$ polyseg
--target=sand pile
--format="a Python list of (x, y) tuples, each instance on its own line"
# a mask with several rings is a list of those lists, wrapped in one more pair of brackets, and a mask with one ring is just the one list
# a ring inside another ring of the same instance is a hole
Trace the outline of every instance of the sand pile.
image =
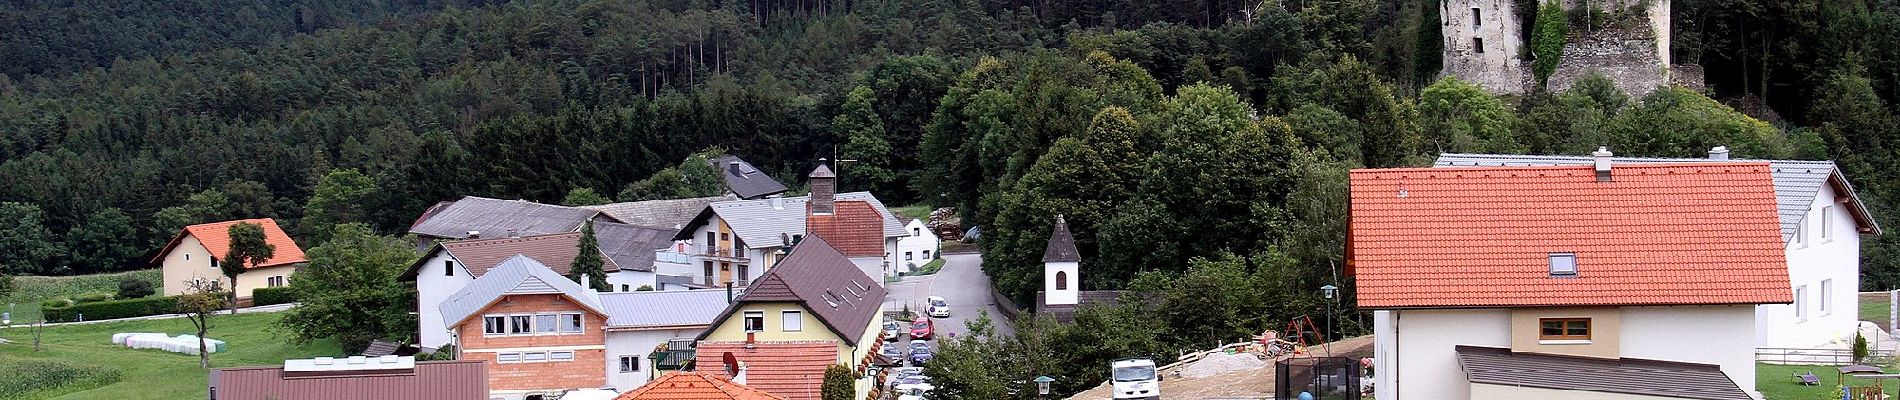
[(1263, 368), (1270, 365), (1252, 353), (1238, 353), (1234, 354), (1220, 353), (1214, 353), (1206, 356), (1202, 359), (1191, 364), (1181, 370), (1180, 375), (1187, 378), (1202, 378), (1230, 372), (1252, 370)]

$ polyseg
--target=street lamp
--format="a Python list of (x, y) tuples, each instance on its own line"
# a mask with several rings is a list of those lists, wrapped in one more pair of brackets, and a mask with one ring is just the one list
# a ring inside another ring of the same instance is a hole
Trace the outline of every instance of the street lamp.
[(1038, 399), (1040, 399), (1044, 396), (1050, 393), (1050, 387), (1054, 379), (1046, 376), (1039, 376), (1033, 380), (1038, 384)]
[(1323, 340), (1330, 341), (1330, 329), (1332, 328), (1333, 308), (1337, 292), (1339, 288), (1331, 284), (1327, 284), (1320, 288), (1325, 299), (1327, 308), (1326, 315), (1326, 325)]

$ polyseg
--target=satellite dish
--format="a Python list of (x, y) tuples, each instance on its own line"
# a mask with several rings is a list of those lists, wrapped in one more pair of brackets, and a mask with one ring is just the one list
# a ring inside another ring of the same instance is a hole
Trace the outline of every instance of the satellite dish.
[(737, 375), (738, 371), (738, 362), (732, 352), (725, 352), (722, 357), (722, 361), (726, 371), (729, 376)]

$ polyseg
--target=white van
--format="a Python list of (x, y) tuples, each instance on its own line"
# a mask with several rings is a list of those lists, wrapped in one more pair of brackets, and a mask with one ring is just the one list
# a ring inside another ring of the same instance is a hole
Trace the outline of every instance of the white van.
[(1150, 399), (1157, 400), (1161, 399), (1160, 390), (1160, 379), (1154, 361), (1150, 359), (1120, 359), (1112, 362), (1112, 399)]

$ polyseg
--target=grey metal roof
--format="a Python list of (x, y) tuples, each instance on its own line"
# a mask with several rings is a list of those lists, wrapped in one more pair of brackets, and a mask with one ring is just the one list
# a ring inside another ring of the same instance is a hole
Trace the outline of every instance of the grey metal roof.
[(736, 156), (730, 155), (725, 155), (709, 160), (713, 167), (719, 169), (728, 190), (740, 197), (746, 199), (753, 199), (784, 192), (788, 190), (786, 186), (759, 170), (751, 164)]
[(671, 246), (674, 230), (614, 223), (597, 223), (594, 225), (596, 238), (602, 252), (610, 261), (621, 269), (646, 272), (654, 271), (655, 251)]
[(520, 236), (572, 232), (577, 231), (584, 222), (601, 213), (597, 210), (545, 204), (522, 200), (506, 200), (467, 196), (459, 200), (441, 206), (411, 226), (409, 233), (425, 236), (460, 239), (468, 237), (468, 231), (479, 231), (483, 237), (506, 237), (511, 230)]
[(706, 289), (702, 290), (648, 291), (601, 293), (599, 298), (606, 311), (609, 327), (634, 328), (691, 325), (710, 325), (728, 305), (726, 291)]
[(593, 311), (606, 314), (599, 301), (578, 284), (556, 273), (546, 266), (526, 256), (517, 255), (501, 263), (467, 285), (460, 291), (443, 301), (440, 308), (446, 326), (453, 326), (484, 309), (505, 295), (536, 294), (562, 294), (576, 303)]
[(672, 199), (614, 203), (579, 207), (600, 211), (626, 224), (667, 229), (676, 229), (689, 222), (708, 205), (715, 202), (737, 200), (738, 198), (731, 195), (681, 199)]
[[(1731, 159), (1723, 160), (1704, 158), (1658, 158), (1612, 157), (1612, 163), (1697, 163), (1720, 162), (1765, 162), (1770, 164), (1774, 181), (1782, 233), (1784, 241), (1790, 240), (1822, 187), (1834, 179), (1852, 199), (1851, 209), (1856, 215), (1856, 219), (1877, 234), (1879, 229), (1858, 198), (1832, 161)], [(1595, 158), (1585, 156), (1476, 154), (1442, 153), (1435, 162), (1434, 167), (1554, 166), (1575, 165), (1592, 165)]]
[(1056, 218), (1051, 238), (1048, 240), (1042, 262), (1079, 262), (1081, 259), (1073, 238), (1063, 217), (1059, 214)]
[[(773, 199), (741, 200), (712, 203), (707, 209), (725, 220), (739, 238), (749, 247), (772, 247), (782, 245), (785, 237), (804, 234), (806, 230), (806, 206), (810, 196), (798, 196)], [(866, 201), (881, 215), (885, 238), (908, 236), (902, 224), (876, 197), (866, 191), (836, 194), (835, 201)], [(690, 240), (693, 229), (707, 222), (710, 215), (703, 212), (673, 237), (677, 240)]]
[(1456, 347), (1460, 363), (1470, 383), (1628, 394), (1661, 397), (1713, 400), (1743, 400), (1752, 398), (1715, 365), (1626, 358), (1611, 359), (1532, 353), (1513, 353), (1509, 349), (1460, 345)]

